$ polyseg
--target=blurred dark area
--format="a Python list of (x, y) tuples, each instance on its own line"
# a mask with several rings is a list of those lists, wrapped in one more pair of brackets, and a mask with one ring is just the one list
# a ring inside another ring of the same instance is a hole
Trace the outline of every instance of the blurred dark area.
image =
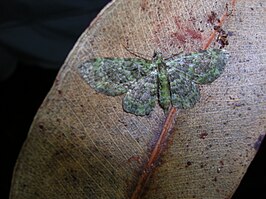
[[(64, 0), (44, 1), (20, 0), (16, 0), (12, 1), (2, 0), (0, 3), (0, 93), (1, 91), (0, 104), (1, 123), (0, 128), (1, 144), (0, 157), (0, 199), (8, 198), (13, 169), (20, 150), (25, 140), (33, 118), (42, 102), (49, 91), (62, 64), (75, 43), (81, 34), (88, 26), (98, 13), (110, 0), (82, 0), (76, 1)], [(259, 199), (266, 199), (266, 141), (264, 140), (255, 158), (249, 168), (239, 187), (233, 197), (233, 199), (243, 199), (250, 195), (254, 198)]]
[(1, 91), (0, 104), (1, 123), (0, 128), (1, 144), (0, 157), (0, 199), (8, 198), (12, 176), (13, 169), (20, 150), (25, 140), (34, 116), (51, 87), (60, 68), (68, 54), (81, 34), (89, 25), (99, 12), (110, 0), (80, 0), (76, 1), (70, 0), (45, 0), (41, 1), (25, 0), (2, 0), (0, 3), (0, 93)]

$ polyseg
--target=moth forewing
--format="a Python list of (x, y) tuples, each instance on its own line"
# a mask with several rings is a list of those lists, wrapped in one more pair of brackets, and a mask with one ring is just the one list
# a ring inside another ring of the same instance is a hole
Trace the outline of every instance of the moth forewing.
[(189, 69), (189, 71), (193, 71), (192, 75), (191, 73), (192, 79), (193, 81), (198, 84), (207, 84), (212, 82), (216, 79), (222, 74), (228, 57), (228, 53), (224, 50), (216, 49), (209, 49), (198, 53), (196, 57), (194, 52), (189, 56), (186, 57)]

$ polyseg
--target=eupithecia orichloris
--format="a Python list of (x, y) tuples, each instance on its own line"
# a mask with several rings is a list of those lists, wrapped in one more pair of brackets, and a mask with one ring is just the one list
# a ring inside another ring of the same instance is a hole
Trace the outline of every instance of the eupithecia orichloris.
[(155, 52), (152, 60), (148, 60), (139, 58), (97, 58), (91, 59), (80, 65), (78, 69), (81, 75), (90, 86), (98, 92), (111, 96), (115, 96), (125, 94), (123, 101), (123, 109), (127, 112), (141, 116), (147, 115), (152, 111), (155, 106), (156, 100), (166, 113), (171, 105), (181, 109), (185, 109), (193, 107), (200, 97), (200, 93), (197, 84), (207, 84), (212, 82), (220, 76), (224, 69), (229, 54), (224, 49), (209, 49), (187, 54), (180, 54), (167, 59), (164, 59), (161, 53)]

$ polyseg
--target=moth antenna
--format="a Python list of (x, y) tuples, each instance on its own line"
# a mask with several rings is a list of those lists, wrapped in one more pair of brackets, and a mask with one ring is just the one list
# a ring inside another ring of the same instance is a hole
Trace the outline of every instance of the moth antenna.
[(171, 55), (168, 57), (163, 59), (166, 61), (174, 57), (175, 56), (177, 56), (183, 53), (184, 51), (183, 50), (179, 52)]
[(131, 51), (130, 49), (123, 44), (120, 44), (131, 54), (132, 54), (137, 57), (143, 59), (147, 61), (149, 61), (151, 60), (146, 58), (146, 57), (150, 57), (143, 54), (136, 52)]

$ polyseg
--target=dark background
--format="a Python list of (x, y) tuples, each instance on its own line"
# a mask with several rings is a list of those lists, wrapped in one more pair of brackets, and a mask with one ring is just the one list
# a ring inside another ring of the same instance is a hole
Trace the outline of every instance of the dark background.
[[(25, 140), (33, 118), (46, 95), (51, 87), (61, 65), (69, 52), (82, 32), (86, 29), (91, 21), (109, 0), (86, 1), (54, 0), (33, 1), (25, 0), (19, 0), (15, 1), (1, 1), (0, 6), (0, 91), (1, 95), (0, 100), (0, 115), (1, 119), (0, 128), (0, 181), (0, 199), (8, 198), (13, 169), (20, 150)], [(266, 199), (266, 141), (264, 140), (255, 158), (250, 166), (234, 196), (233, 199), (243, 199), (249, 196), (258, 199)]]

